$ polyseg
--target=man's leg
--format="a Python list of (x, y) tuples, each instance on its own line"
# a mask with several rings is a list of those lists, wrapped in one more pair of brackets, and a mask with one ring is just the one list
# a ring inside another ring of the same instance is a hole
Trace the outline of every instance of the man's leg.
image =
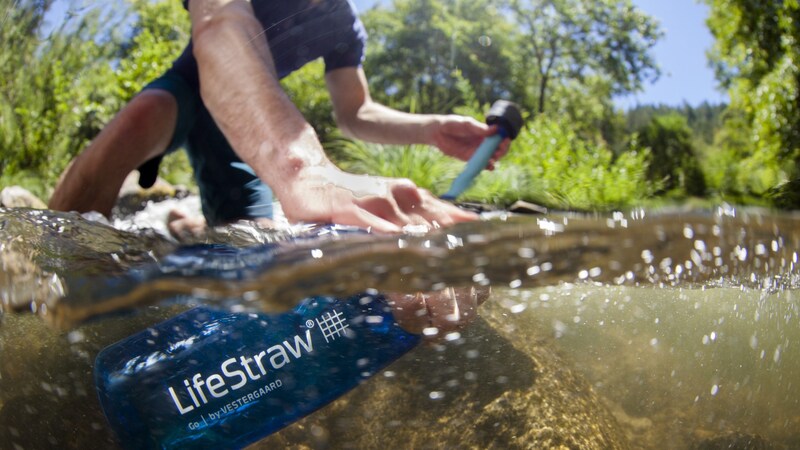
[(151, 158), (161, 154), (169, 145), (175, 130), (178, 111), (177, 101), (169, 92), (159, 89), (147, 89), (132, 99), (101, 132), (92, 142), (68, 167), (62, 176), (50, 200), (49, 207), (56, 210), (85, 212), (95, 210), (109, 217), (118, 195), (122, 184), (129, 173)]

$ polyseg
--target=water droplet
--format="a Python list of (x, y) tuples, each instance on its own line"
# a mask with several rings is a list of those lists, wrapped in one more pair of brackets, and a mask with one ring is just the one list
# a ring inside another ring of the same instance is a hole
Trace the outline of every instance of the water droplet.
[(694, 243), (694, 247), (697, 251), (701, 252), (705, 252), (706, 250), (706, 245), (704, 241), (700, 240), (696, 240)]
[(517, 252), (519, 257), (526, 259), (531, 259), (535, 256), (535, 252), (533, 249), (529, 248), (519, 248)]
[(455, 331), (456, 332), (451, 332), (446, 334), (444, 338), (445, 338), (446, 341), (455, 341), (461, 338), (461, 334), (459, 332)]
[(560, 338), (566, 333), (567, 327), (564, 323), (558, 320), (554, 320), (553, 323), (554, 335), (556, 338)]
[(366, 323), (371, 324), (379, 324), (383, 323), (384, 319), (383, 316), (377, 315), (371, 315), (366, 317)]
[(74, 344), (80, 342), (82, 342), (85, 338), (85, 337), (84, 333), (78, 330), (70, 332), (67, 336), (67, 338), (70, 344)]
[(429, 337), (436, 336), (439, 332), (438, 328), (434, 327), (428, 327), (423, 330), (423, 334)]

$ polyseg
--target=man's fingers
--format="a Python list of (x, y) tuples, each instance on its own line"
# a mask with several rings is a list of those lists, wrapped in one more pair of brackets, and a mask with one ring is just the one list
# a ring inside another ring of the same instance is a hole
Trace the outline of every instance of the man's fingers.
[(461, 315), (460, 306), (456, 298), (455, 291), (451, 288), (447, 288), (430, 295), (426, 300), (427, 309), (430, 315), (431, 327), (437, 330), (437, 335), (441, 336), (457, 329), (460, 323)]
[(476, 302), (478, 306), (482, 304), (490, 298), (492, 290), (490, 286), (477, 286), (472, 288), (474, 296), (475, 296)]
[(399, 208), (408, 216), (418, 218), (415, 224), (420, 224), (430, 226), (434, 224), (445, 227), (455, 223), (475, 220), (479, 217), (471, 212), (462, 209), (439, 199), (426, 190), (417, 187), (411, 182), (407, 184), (398, 184), (392, 188), (392, 193)]
[(393, 198), (389, 197), (370, 197), (357, 200), (357, 206), (366, 212), (393, 224), (401, 227), (407, 224), (413, 223), (412, 218), (400, 209)]
[(429, 214), (425, 217), (430, 221), (436, 221), (439, 225), (448, 226), (457, 223), (477, 220), (479, 216), (473, 212), (462, 209), (448, 202), (442, 200), (434, 196), (429, 191), (421, 190), (420, 194), (423, 198), (425, 207), (424, 210)]
[(408, 332), (416, 334), (422, 334), (425, 328), (430, 326), (430, 321), (429, 314), (424, 297), (422, 293), (414, 294), (388, 294), (389, 303), (392, 308), (393, 315), (398, 325)]
[(469, 323), (477, 317), (478, 306), (488, 299), (491, 291), (488, 287), (447, 288), (437, 292), (409, 294), (391, 294), (387, 295), (396, 322), (405, 330), (417, 334), (424, 334), (429, 337), (443, 337)]
[(358, 206), (354, 205), (352, 207), (344, 209), (337, 214), (332, 218), (335, 223), (342, 224), (353, 225), (365, 228), (369, 228), (373, 231), (381, 233), (397, 233), (402, 231), (401, 227), (374, 214)]

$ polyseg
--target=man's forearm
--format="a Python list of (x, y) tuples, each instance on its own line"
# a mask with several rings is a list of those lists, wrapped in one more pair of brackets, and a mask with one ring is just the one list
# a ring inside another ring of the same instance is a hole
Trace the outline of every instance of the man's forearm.
[(346, 134), (351, 137), (367, 141), (388, 144), (426, 144), (433, 145), (432, 132), (441, 119), (440, 115), (412, 114), (395, 110), (374, 102), (370, 101), (362, 106), (352, 119), (342, 126)]
[(202, 98), (216, 122), (239, 156), (252, 167), (261, 179), (276, 187), (303, 167), (322, 164), (327, 160), (312, 128), (305, 120), (280, 87), (269, 49), (260, 24), (255, 18), (249, 3), (241, 0), (228, 1), (192, 0), (190, 6), (193, 28), (194, 54), (198, 62)]

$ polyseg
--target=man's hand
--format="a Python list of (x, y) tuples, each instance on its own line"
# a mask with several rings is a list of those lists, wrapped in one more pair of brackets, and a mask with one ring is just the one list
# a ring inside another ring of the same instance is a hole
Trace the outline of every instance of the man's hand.
[(416, 334), (424, 334), (430, 337), (442, 337), (449, 333), (456, 331), (476, 318), (478, 306), (487, 300), (491, 292), (490, 288), (478, 287), (470, 288), (447, 288), (441, 291), (408, 295), (400, 294), (388, 294), (388, 300), (393, 310), (393, 314), (398, 324), (407, 331)]
[[(371, 98), (365, 74), (361, 68), (342, 68), (326, 73), (326, 79), (338, 124), (347, 136), (373, 142), (404, 145), (418, 143), (437, 146), (444, 154), (466, 161), (470, 158), (485, 137), (496, 134), (497, 126), (489, 126), (469, 117), (457, 115), (443, 115), (411, 114), (395, 110), (374, 102)], [(506, 139), (501, 143), (490, 162), (488, 168), (493, 169), (494, 163), (507, 153), (510, 141)]]
[(473, 213), (462, 210), (437, 198), (427, 191), (418, 187), (410, 180), (351, 174), (340, 170), (331, 164), (324, 164), (300, 169), (289, 181), (277, 186), (275, 190), (287, 219), (293, 222), (337, 223), (364, 227), (379, 232), (400, 232), (405, 225), (421, 225), (429, 227), (444, 227), (460, 222), (475, 220), (479, 217)]
[[(490, 126), (479, 122), (473, 118), (455, 115), (441, 116), (429, 126), (429, 142), (438, 147), (443, 153), (467, 162), (484, 138), (497, 133), (497, 125)], [(494, 169), (494, 163), (504, 156), (508, 151), (511, 139), (504, 139), (495, 152), (487, 167), (490, 171)]]

